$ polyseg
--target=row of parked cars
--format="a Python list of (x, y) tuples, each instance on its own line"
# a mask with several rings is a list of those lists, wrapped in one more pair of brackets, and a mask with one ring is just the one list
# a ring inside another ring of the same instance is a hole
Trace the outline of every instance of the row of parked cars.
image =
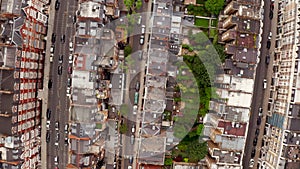
[(263, 109), (260, 107), (258, 111), (257, 126), (258, 126), (255, 131), (255, 136), (253, 141), (253, 145), (254, 147), (251, 152), (251, 157), (249, 167), (253, 167), (254, 163), (254, 159), (252, 158), (254, 158), (256, 153), (256, 149), (258, 138), (260, 131), (259, 126), (260, 126), (263, 114)]

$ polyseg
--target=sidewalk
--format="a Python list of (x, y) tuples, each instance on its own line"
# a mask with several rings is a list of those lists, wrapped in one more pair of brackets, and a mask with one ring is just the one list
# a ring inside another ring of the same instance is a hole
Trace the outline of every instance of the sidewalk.
[[(44, 68), (44, 77), (43, 90), (41, 94), (39, 93), (42, 97), (41, 96), (42, 101), (41, 124), (41, 169), (45, 169), (48, 168), (47, 165), (47, 144), (45, 139), (46, 137), (46, 113), (48, 106), (48, 91), (49, 93), (48, 87), (48, 83), (50, 72), (50, 49), (51, 43), (46, 43), (46, 50)], [(52, 1), (49, 7), (48, 30), (47, 35), (47, 42), (51, 42), (51, 38), (53, 30), (54, 20), (55, 16), (55, 12), (51, 12), (55, 9), (55, 5), (54, 1)]]

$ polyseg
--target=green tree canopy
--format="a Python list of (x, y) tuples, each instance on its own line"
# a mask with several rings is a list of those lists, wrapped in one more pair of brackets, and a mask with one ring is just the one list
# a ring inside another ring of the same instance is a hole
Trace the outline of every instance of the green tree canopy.
[(205, 7), (208, 11), (212, 13), (212, 14), (219, 15), (220, 12), (223, 8), (224, 4), (224, 0), (207, 0), (205, 3)]
[(122, 124), (119, 129), (119, 131), (121, 134), (125, 134), (128, 129), (126, 124)]

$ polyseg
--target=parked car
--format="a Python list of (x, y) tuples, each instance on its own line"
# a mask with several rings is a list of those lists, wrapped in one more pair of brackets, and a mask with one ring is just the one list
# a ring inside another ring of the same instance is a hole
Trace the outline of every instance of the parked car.
[(132, 164), (133, 162), (133, 156), (130, 156), (129, 159), (129, 163)]
[(268, 38), (270, 41), (272, 37), (272, 32), (270, 32)]
[(62, 66), (58, 66), (58, 75), (62, 75)]
[(63, 62), (63, 55), (60, 55), (59, 58), (59, 63), (62, 64)]
[(261, 117), (263, 110), (260, 106), (258, 113), (259, 117), (260, 115)]
[(67, 86), (70, 87), (71, 87), (71, 82), (72, 84), (71, 78), (68, 78), (67, 82)]
[(52, 34), (51, 42), (54, 43), (55, 43), (56, 39), (56, 35), (57, 34), (53, 33)]
[(50, 53), (50, 57), (49, 60), (51, 64), (53, 61), (53, 53)]
[(136, 115), (137, 113), (137, 107), (138, 109), (137, 105), (134, 105), (133, 108), (133, 114)]
[(46, 137), (46, 142), (49, 143), (50, 141), (50, 134), (49, 130), (47, 130)]
[(141, 32), (143, 34), (145, 34), (145, 25), (140, 26), (142, 27)]
[(267, 80), (265, 78), (263, 81), (263, 88), (266, 89), (267, 87)]
[(54, 164), (57, 165), (58, 165), (59, 161), (59, 157), (57, 156), (55, 156), (54, 159)]
[(249, 163), (249, 167), (251, 168), (254, 167), (254, 159), (251, 159)]
[(55, 5), (55, 10), (59, 10), (60, 4), (59, 0), (56, 0)]
[(142, 20), (142, 16), (138, 16), (138, 22), (137, 20), (138, 25), (140, 25)]
[(257, 144), (257, 137), (255, 137), (253, 141), (253, 146), (256, 146)]
[(72, 64), (73, 62), (73, 55), (71, 53), (69, 56), (69, 63)]
[(68, 134), (69, 129), (69, 125), (67, 124), (65, 124), (65, 128), (64, 129), (66, 134)]
[(65, 145), (68, 145), (69, 144), (69, 140), (66, 136), (65, 138)]
[(132, 129), (131, 130), (133, 134), (135, 131), (135, 125), (132, 125)]
[(58, 131), (56, 134), (56, 139), (55, 139), (57, 143), (59, 141), (60, 135)]
[(50, 49), (50, 53), (54, 53), (55, 47), (55, 45), (51, 45)]
[(52, 87), (53, 82), (52, 79), (49, 79), (48, 82), (48, 89), (51, 89)]
[(60, 122), (56, 121), (55, 126), (55, 130), (57, 130), (58, 132), (59, 128), (59, 123)]
[(73, 24), (75, 24), (77, 19), (75, 14), (72, 19), (73, 19)]
[(49, 130), (50, 128), (50, 124), (51, 124), (50, 120), (47, 120), (46, 125), (46, 129)]
[(141, 37), (140, 35), (140, 45), (143, 45), (144, 43), (144, 38), (145, 38), (143, 34)]
[(47, 116), (47, 120), (50, 120), (51, 116), (51, 111), (48, 107), (46, 115)]
[(270, 10), (269, 17), (269, 19), (273, 19), (273, 12), (274, 11)]
[(268, 54), (266, 57), (265, 63), (268, 64), (269, 64), (270, 60), (270, 56)]
[(72, 67), (70, 65), (68, 68), (68, 73), (71, 74), (72, 74)]
[(267, 49), (270, 49), (271, 45), (271, 41), (269, 39), (267, 42)]
[(258, 127), (255, 131), (255, 136), (258, 136), (260, 131), (260, 129)]
[(251, 158), (254, 158), (256, 153), (256, 148), (253, 148), (251, 152)]
[(137, 82), (135, 86), (136, 91), (138, 92), (140, 88), (140, 82)]
[(65, 35), (62, 35), (61, 38), (61, 43), (63, 43), (64, 45), (65, 41)]
[(261, 116), (258, 116), (257, 121), (257, 125), (260, 125), (261, 123)]

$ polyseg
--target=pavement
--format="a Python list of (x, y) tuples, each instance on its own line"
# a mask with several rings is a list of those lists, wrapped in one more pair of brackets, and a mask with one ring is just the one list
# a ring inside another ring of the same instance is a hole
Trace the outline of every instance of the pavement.
[[(144, 87), (144, 79), (146, 55), (145, 51), (147, 51), (148, 39), (149, 35), (145, 35), (145, 40), (143, 45), (139, 44), (140, 39), (141, 25), (146, 25), (146, 33), (149, 28), (148, 22), (150, 18), (151, 6), (152, 2), (150, 0), (147, 4), (143, 2), (142, 8), (136, 12), (138, 13), (147, 12), (146, 14), (142, 14), (142, 23), (134, 28), (134, 32), (138, 32), (130, 38), (130, 43), (132, 47), (133, 52), (132, 57), (135, 63), (131, 68), (126, 75), (126, 83), (125, 104), (129, 105), (129, 112), (125, 121), (127, 125), (128, 129), (127, 133), (122, 135), (123, 144), (122, 145), (122, 162), (121, 169), (127, 169), (129, 165), (137, 169), (136, 157), (137, 159), (138, 146), (139, 142), (137, 138), (139, 137), (140, 123), (141, 118), (142, 120), (142, 115), (140, 111), (143, 108), (141, 107), (142, 103)], [(138, 105), (138, 111), (136, 115), (132, 115), (133, 109), (133, 100), (135, 91), (135, 86), (138, 81), (140, 82), (139, 98)], [(130, 137), (132, 134), (136, 137), (135, 141), (133, 146), (130, 142)], [(138, 52), (144, 51), (143, 60), (139, 60)], [(134, 156), (132, 165), (129, 162), (129, 156)], [(133, 133), (131, 131), (133, 124), (135, 127), (135, 132)]]
[[(266, 65), (265, 60), (267, 55), (274, 53), (275, 41), (277, 18), (277, 8), (275, 5), (274, 12), (274, 16), (272, 20), (269, 19), (270, 1), (264, 1), (264, 7), (263, 30), (260, 53), (260, 61), (257, 66), (256, 71), (253, 96), (251, 108), (251, 112), (247, 137), (246, 143), (244, 151), (243, 164), (243, 168), (249, 168), (249, 162), (251, 158), (251, 153), (254, 148), (256, 151), (255, 157), (253, 158), (255, 162), (253, 168), (256, 168), (257, 163), (259, 156), (260, 151), (260, 147), (263, 136), (264, 127), (266, 119), (268, 103), (270, 91), (270, 87), (272, 70), (272, 65), (274, 57), (275, 56), (271, 55), (270, 63)], [(259, 126), (257, 125), (258, 111), (260, 107), (263, 108), (263, 113), (261, 123)], [(260, 131), (258, 138), (257, 146), (253, 146), (253, 141), (255, 137), (255, 131), (259, 127)], [(265, 47), (267, 43), (269, 34), (271, 30), (273, 35), (271, 42), (271, 46), (270, 50)], [(263, 79), (267, 79), (267, 88), (263, 90)]]
[[(69, 65), (68, 61), (69, 53), (69, 43), (71, 39), (73, 42), (73, 37), (75, 33), (75, 26), (72, 21), (72, 18), (76, 11), (78, 6), (77, 1), (69, 0), (65, 0), (61, 2), (59, 11), (55, 11), (54, 6), (55, 1), (52, 1), (50, 12), (51, 13), (55, 14), (55, 18), (53, 18), (54, 22), (51, 26), (53, 28), (47, 29), (53, 31), (56, 35), (55, 50), (54, 52), (53, 63), (49, 63), (49, 59), (46, 59), (48, 63), (49, 75), (49, 79), (52, 79), (53, 83), (53, 87), (49, 90), (48, 99), (48, 106), (44, 107), (52, 110), (50, 121), (51, 121), (49, 133), (50, 131), (50, 141), (47, 145), (47, 151), (44, 152), (47, 153), (47, 163), (45, 168), (55, 168), (56, 166), (59, 168), (64, 168), (69, 161), (68, 155), (69, 153), (69, 147), (65, 145), (65, 139), (69, 134), (65, 134), (64, 127), (69, 121), (69, 107), (70, 101), (66, 94), (67, 85), (66, 85), (68, 77), (67, 69)], [(51, 44), (51, 40), (52, 32), (48, 32), (48, 39), (47, 48), (47, 52), (49, 49)], [(62, 75), (58, 75), (58, 67), (60, 64), (63, 68)], [(57, 132), (60, 135), (59, 142), (58, 140), (59, 145), (55, 146)], [(54, 124), (57, 120), (59, 123), (59, 130), (56, 132)], [(58, 59), (59, 55), (64, 55), (62, 64), (59, 63)], [(58, 165), (54, 165), (54, 157), (57, 156), (59, 160)], [(65, 35), (65, 43), (62, 43), (60, 39), (63, 34)], [(49, 53), (48, 51), (46, 58), (49, 58)]]
[[(48, 84), (50, 69), (50, 59), (49, 61), (50, 55), (50, 48), (51, 44), (50, 43), (46, 43), (46, 51), (44, 67), (44, 77), (43, 90), (40, 94), (39, 92), (39, 97), (42, 98), (42, 114), (41, 125), (42, 123), (41, 132), (41, 167), (42, 169), (47, 168), (47, 153), (46, 155), (47, 149), (46, 136), (46, 113), (48, 106)], [(56, 3), (52, 2), (49, 7), (50, 9), (49, 15), (48, 22), (47, 42), (51, 42), (51, 37), (53, 29), (55, 14), (56, 13), (52, 12), (54, 9), (55, 4)]]

